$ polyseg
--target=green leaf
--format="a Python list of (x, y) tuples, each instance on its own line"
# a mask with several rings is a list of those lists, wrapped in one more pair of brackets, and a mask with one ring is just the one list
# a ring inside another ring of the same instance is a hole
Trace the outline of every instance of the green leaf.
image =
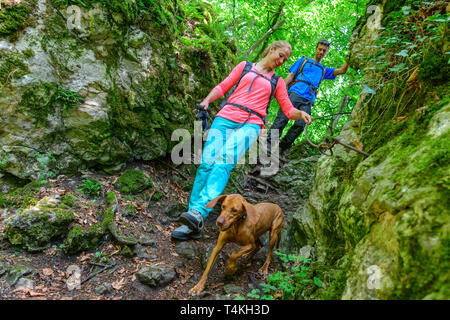
[(362, 93), (365, 93), (374, 95), (376, 94), (376, 90), (372, 89), (368, 84), (364, 84)]
[(391, 68), (389, 68), (390, 71), (397, 72), (403, 69), (403, 67), (404, 69), (406, 65), (403, 63), (401, 63)]
[(404, 49), (406, 50), (403, 50), (395, 54), (395, 55), (399, 56), (408, 57), (408, 50)]
[(405, 6), (401, 8), (404, 15), (409, 15), (411, 8), (410, 6)]
[(319, 278), (315, 277), (313, 279), (314, 284), (319, 287), (322, 287), (323, 285), (323, 283)]

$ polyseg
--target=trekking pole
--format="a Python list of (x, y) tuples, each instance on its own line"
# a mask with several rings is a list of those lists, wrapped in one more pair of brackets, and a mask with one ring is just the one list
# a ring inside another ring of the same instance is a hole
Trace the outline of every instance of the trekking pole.
[(204, 131), (208, 129), (209, 128), (208, 119), (209, 114), (207, 110), (206, 111), (202, 105), (197, 103), (196, 106), (197, 110), (198, 108), (200, 112), (199, 112), (198, 116), (202, 121), (202, 130)]

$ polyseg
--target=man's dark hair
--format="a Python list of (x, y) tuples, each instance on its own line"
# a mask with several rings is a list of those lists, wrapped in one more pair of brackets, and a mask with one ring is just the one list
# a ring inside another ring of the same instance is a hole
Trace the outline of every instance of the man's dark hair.
[(323, 39), (319, 41), (318, 42), (316, 46), (316, 47), (320, 44), (324, 45), (328, 47), (330, 46), (330, 42), (327, 40)]

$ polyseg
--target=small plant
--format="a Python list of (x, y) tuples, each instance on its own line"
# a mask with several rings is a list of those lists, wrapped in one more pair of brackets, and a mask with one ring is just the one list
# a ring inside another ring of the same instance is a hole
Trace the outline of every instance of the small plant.
[(0, 174), (2, 170), (2, 166), (3, 167), (8, 163), (9, 159), (7, 156), (2, 156), (0, 159)]
[(63, 89), (62, 87), (58, 87), (57, 89), (57, 93), (55, 99), (57, 102), (61, 102), (63, 106), (64, 110), (68, 110), (69, 108), (73, 108), (79, 105), (83, 102), (81, 95), (68, 89)]
[(78, 188), (81, 191), (85, 194), (90, 195), (99, 195), (101, 190), (101, 183), (95, 180), (88, 179), (84, 179), (82, 184), (79, 185)]
[(52, 177), (57, 173), (55, 172), (61, 168), (61, 166), (51, 152), (49, 152), (46, 154), (36, 153), (35, 155), (37, 160), (39, 164), (39, 184), (42, 185), (48, 183), (48, 179)]
[[(315, 276), (313, 280), (309, 279), (311, 275), (309, 266), (311, 259), (290, 254), (287, 254), (275, 251), (274, 253), (280, 256), (280, 259), (284, 262), (287, 267), (287, 271), (278, 271), (268, 276), (267, 283), (261, 284), (262, 290), (258, 289), (253, 289), (249, 294), (248, 292), (247, 297), (253, 299), (270, 300), (281, 299), (286, 300), (291, 299), (295, 299), (297, 293), (307, 285), (313, 282), (316, 286), (321, 287), (323, 286), (322, 281)], [(244, 300), (246, 297), (240, 296), (234, 299), (237, 300)]]

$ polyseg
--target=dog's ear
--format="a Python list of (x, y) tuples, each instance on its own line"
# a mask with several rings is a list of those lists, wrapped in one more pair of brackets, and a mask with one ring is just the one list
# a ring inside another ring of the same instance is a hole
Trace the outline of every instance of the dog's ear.
[(207, 209), (213, 208), (217, 203), (218, 202), (223, 202), (223, 200), (228, 196), (226, 195), (223, 195), (219, 196), (209, 202), (206, 206)]
[(258, 221), (258, 216), (255, 209), (253, 205), (249, 204), (248, 202), (244, 200), (243, 203), (244, 206), (247, 214), (247, 217), (252, 224), (255, 225)]

